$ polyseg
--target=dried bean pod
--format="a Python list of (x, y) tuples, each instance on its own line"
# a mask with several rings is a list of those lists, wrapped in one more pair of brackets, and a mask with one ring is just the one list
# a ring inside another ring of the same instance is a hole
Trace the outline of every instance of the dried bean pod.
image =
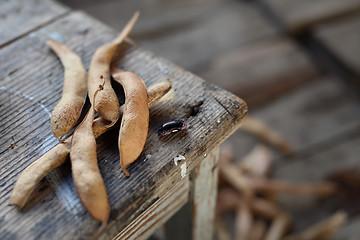
[(68, 156), (70, 147), (70, 142), (68, 138), (64, 143), (60, 143), (55, 147), (50, 150), (37, 160), (31, 164), (24, 170), (21, 173), (17, 181), (16, 182), (10, 197), (10, 203), (21, 207), (25, 204), (37, 184), (50, 172), (49, 169), (54, 169), (60, 166), (64, 163)]
[(130, 72), (124, 72), (120, 71), (113, 74), (113, 78), (123, 86), (125, 94), (125, 100), (123, 116), (122, 118), (119, 136), (119, 143), (118, 141), (120, 156), (120, 163), (123, 170), (126, 175), (129, 176), (129, 174), (126, 167), (136, 160), (143, 150), (146, 140), (148, 131), (149, 115), (149, 111), (146, 87), (142, 79)]
[[(96, 142), (92, 127), (94, 118), (94, 107), (92, 106), (85, 118), (75, 131), (73, 135), (70, 153), (70, 157), (72, 168), (72, 174), (74, 183), (80, 199), (83, 204), (90, 214), (96, 219), (102, 222), (107, 222), (110, 212), (110, 207), (106, 191), (106, 188), (98, 167), (96, 148)], [(97, 90), (94, 94), (94, 99), (97, 94)]]
[(164, 82), (156, 84), (148, 88), (147, 93), (148, 91), (148, 105), (150, 106), (159, 101), (165, 94), (169, 92), (172, 87), (172, 85), (171, 81), (166, 81), (168, 82)]
[(71, 130), (79, 118), (85, 101), (87, 92), (86, 71), (81, 61), (80, 57), (65, 45), (54, 40), (49, 39), (46, 42), (49, 47), (55, 52), (62, 62), (64, 69), (64, 80), (62, 97), (53, 110), (51, 116), (51, 128), (54, 136), (60, 140)]
[[(25, 204), (31, 194), (37, 185), (47, 174), (63, 164), (64, 164), (70, 151), (70, 144), (73, 137), (69, 137), (64, 143), (60, 143), (36, 160), (23, 171), (19, 176), (12, 191), (10, 199), (10, 203), (21, 207)], [(95, 119), (93, 125), (93, 132), (96, 139), (98, 137), (108, 130), (113, 126), (110, 122), (101, 117)], [(149, 98), (159, 99), (167, 93), (171, 88), (171, 84), (167, 91), (164, 91), (163, 87), (163, 83), (159, 83), (154, 85), (148, 89), (148, 94)], [(149, 107), (157, 101), (152, 101), (152, 104), (149, 103)], [(122, 112), (119, 113), (122, 115)]]
[(88, 89), (91, 102), (93, 105), (92, 99), (96, 90), (103, 80), (98, 77), (102, 76), (105, 80), (104, 90), (100, 92), (97, 97), (94, 105), (96, 110), (99, 114), (101, 116), (107, 120), (114, 122), (119, 118), (119, 105), (118, 100), (110, 82), (110, 66), (112, 58), (119, 45), (121, 44), (130, 33), (140, 13), (136, 12), (132, 18), (121, 32), (116, 39), (114, 39), (111, 43), (104, 45), (97, 49), (92, 58), (89, 69), (88, 76)]

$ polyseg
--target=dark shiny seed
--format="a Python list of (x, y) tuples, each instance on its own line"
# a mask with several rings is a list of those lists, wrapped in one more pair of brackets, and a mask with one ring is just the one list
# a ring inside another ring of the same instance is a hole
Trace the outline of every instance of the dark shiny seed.
[(159, 127), (158, 133), (161, 135), (169, 135), (169, 134), (178, 132), (186, 129), (187, 127), (187, 125), (185, 121), (181, 120), (174, 120), (167, 122), (163, 124)]

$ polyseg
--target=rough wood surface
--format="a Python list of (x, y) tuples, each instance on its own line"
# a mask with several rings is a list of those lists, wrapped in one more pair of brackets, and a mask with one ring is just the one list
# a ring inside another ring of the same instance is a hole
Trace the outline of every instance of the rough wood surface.
[(216, 83), (221, 87), (243, 98), (247, 103), (251, 107), (269, 102), (273, 99), (282, 95), (319, 76), (320, 72), (312, 60), (307, 55), (302, 48), (294, 42), (287, 38), (276, 37), (276, 38), (262, 40), (233, 50), (216, 57), (212, 60), (210, 65), (200, 75), (210, 82)]
[[(127, 239), (148, 239), (154, 231), (158, 228), (163, 224), (188, 201), (189, 191), (189, 177), (186, 177), (179, 182), (167, 192), (162, 196), (158, 200), (142, 213), (134, 220), (123, 229), (114, 239), (118, 240)], [(178, 227), (181, 229), (181, 226)]]
[(193, 205), (192, 234), (192, 240), (212, 240), (214, 236), (215, 211), (217, 195), (218, 175), (219, 151), (219, 147), (210, 153), (201, 163), (196, 166), (194, 175), (193, 184), (193, 191), (191, 200)]
[(320, 22), (352, 12), (356, 11), (360, 9), (360, 0), (301, 0), (261, 0), (270, 6), (271, 10), (275, 13), (278, 18), (283, 21), (285, 28), (291, 31), (298, 31), (310, 26), (316, 23)]
[(191, 181), (190, 190), (190, 198), (186, 205), (171, 218), (165, 225), (165, 239), (179, 240), (186, 239), (191, 239), (195, 240), (200, 239), (213, 239), (214, 230), (215, 204), (216, 204), (218, 172), (219, 148), (217, 148), (207, 155), (205, 159), (192, 170), (190, 177)]
[[(81, 56), (87, 69), (91, 56), (97, 47), (109, 41), (116, 35), (111, 29), (79, 12), (74, 12), (0, 49), (0, 59), (8, 59), (0, 67), (1, 94), (0, 107), (2, 114), (0, 129), (1, 134), (0, 141), (1, 151), (0, 172), (0, 239), (78, 239), (85, 236), (92, 236), (100, 225), (91, 218), (79, 201), (71, 177), (69, 163), (54, 171), (45, 179), (33, 195), (23, 211), (19, 211), (8, 204), (9, 195), (19, 173), (27, 166), (56, 144), (56, 140), (52, 137), (49, 121), (49, 114), (61, 95), (63, 69), (57, 58), (44, 43), (47, 38), (53, 38), (66, 44)], [(109, 132), (98, 140), (98, 157), (100, 170), (105, 182), (112, 211), (106, 231), (113, 236), (139, 215), (143, 211), (158, 199), (157, 188), (170, 188), (193, 169), (206, 154), (216, 147), (238, 128), (247, 111), (246, 105), (242, 100), (214, 85), (208, 83), (147, 51), (128, 43), (123, 45), (115, 65), (126, 70), (131, 71), (143, 78), (147, 86), (169, 79), (173, 81), (174, 99), (157, 104), (150, 109), (150, 119), (149, 134), (144, 151), (136, 162), (128, 167), (131, 177), (127, 179), (122, 172), (118, 161), (117, 138), (117, 128)], [(159, 124), (174, 118), (180, 118), (186, 120), (189, 126), (189, 130), (165, 137), (159, 137), (157, 131)], [(187, 159), (182, 163), (187, 165), (184, 170), (174, 163), (174, 158), (181, 154)], [(190, 117), (191, 106), (203, 100), (199, 113)], [(172, 179), (170, 186), (161, 186), (168, 179)], [(119, 86), (114, 85), (116, 89), (121, 90)]]
[(355, 72), (360, 80), (360, 30), (360, 15), (359, 15), (350, 16), (339, 19), (317, 26), (314, 31), (316, 36), (321, 42), (325, 44), (328, 49), (332, 52), (344, 63), (354, 72)]
[(35, 29), (40, 27), (45, 24), (54, 20), (63, 15), (70, 10), (65, 7), (60, 5), (52, 0), (4, 0), (0, 2), (0, 47), (7, 43), (12, 41)]

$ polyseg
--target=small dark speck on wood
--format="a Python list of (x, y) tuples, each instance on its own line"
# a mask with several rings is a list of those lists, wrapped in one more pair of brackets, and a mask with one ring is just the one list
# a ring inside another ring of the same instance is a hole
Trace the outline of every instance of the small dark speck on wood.
[(188, 116), (195, 116), (199, 113), (201, 105), (203, 105), (204, 101), (204, 99), (200, 99), (199, 101), (194, 104), (190, 105), (189, 107)]

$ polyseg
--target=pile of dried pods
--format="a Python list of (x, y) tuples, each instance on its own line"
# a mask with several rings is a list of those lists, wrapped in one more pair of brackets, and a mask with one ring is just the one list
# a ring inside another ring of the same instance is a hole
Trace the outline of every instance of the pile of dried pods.
[[(104, 45), (97, 49), (92, 58), (89, 69), (87, 79), (85, 69), (79, 57), (65, 45), (53, 40), (48, 40), (47, 44), (59, 57), (64, 67), (64, 81), (62, 98), (52, 112), (51, 121), (51, 128), (54, 135), (61, 142), (26, 168), (20, 175), (10, 197), (10, 203), (20, 207), (24, 205), (37, 185), (49, 172), (63, 164), (70, 153), (73, 180), (78, 194), (81, 201), (92, 217), (104, 223), (108, 221), (110, 208), (104, 182), (98, 168), (95, 139), (108, 130), (121, 118), (121, 124), (118, 143), (120, 155), (120, 164), (125, 174), (129, 176), (126, 167), (138, 158), (144, 147), (148, 132), (149, 112), (149, 107), (155, 103), (172, 88), (171, 82), (158, 83), (147, 89), (142, 79), (130, 72), (125, 72), (119, 69), (110, 69), (112, 58), (118, 47), (130, 33), (139, 15), (137, 11), (132, 18), (118, 36), (111, 43)], [(125, 104), (120, 107), (118, 100), (110, 82), (110, 75), (123, 86), (125, 94)], [(72, 136), (64, 138), (74, 126), (79, 119), (87, 94), (92, 105), (86, 116), (75, 130)], [(94, 120), (95, 111), (100, 115)]]
[[(300, 196), (306, 195), (315, 198), (321, 198), (330, 196), (335, 194), (339, 191), (337, 186), (333, 181), (307, 182), (298, 183), (279, 180), (269, 179), (268, 177), (273, 160), (272, 151), (267, 147), (260, 144), (254, 148), (251, 152), (239, 161), (235, 159), (231, 145), (227, 145), (223, 144), (221, 151), (219, 167), (219, 187), (216, 214), (216, 225), (217, 238), (223, 240), (237, 239), (268, 240), (276, 240), (280, 239), (291, 240), (308, 240), (329, 239), (342, 225), (346, 221), (347, 214), (342, 211), (338, 212), (326, 219), (300, 232), (288, 235), (288, 231), (292, 221), (290, 214), (283, 210), (277, 200), (277, 196), (281, 194)], [(292, 154), (292, 148), (280, 135), (269, 128), (261, 121), (250, 116), (244, 123), (241, 129), (250, 133), (275, 146), (285, 154)], [(228, 212), (235, 213), (234, 235), (233, 237), (224, 221), (224, 215)]]

